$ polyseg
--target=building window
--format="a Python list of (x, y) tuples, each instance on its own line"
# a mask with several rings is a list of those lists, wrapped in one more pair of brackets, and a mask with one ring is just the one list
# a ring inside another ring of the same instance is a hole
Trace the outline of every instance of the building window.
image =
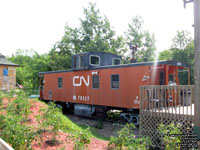
[(111, 75), (111, 88), (116, 89), (120, 88), (119, 87), (119, 75), (117, 74), (115, 75)]
[(58, 88), (62, 88), (63, 86), (63, 78), (58, 78)]
[(3, 74), (4, 76), (8, 76), (8, 69), (6, 68), (7, 69), (3, 69)]
[(76, 69), (83, 68), (84, 68), (84, 56), (82, 55), (78, 56), (75, 58), (75, 63)]
[(173, 74), (169, 74), (169, 81), (170, 81), (174, 82), (174, 78)]
[(121, 64), (121, 60), (117, 58), (113, 58), (112, 61), (112, 65), (117, 65)]
[(98, 65), (96, 66), (100, 65), (100, 57), (98, 56), (90, 55), (90, 65)]
[(92, 76), (92, 87), (96, 89), (99, 88), (99, 76)]
[(164, 79), (165, 75), (164, 77), (164, 72), (162, 71), (160, 71), (160, 85), (165, 85), (165, 77)]

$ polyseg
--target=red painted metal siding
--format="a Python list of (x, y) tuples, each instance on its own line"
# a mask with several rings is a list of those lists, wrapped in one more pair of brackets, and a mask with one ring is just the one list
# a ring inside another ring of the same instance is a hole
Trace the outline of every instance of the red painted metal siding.
[[(110, 69), (88, 70), (62, 73), (48, 74), (44, 74), (44, 99), (49, 99), (49, 92), (51, 89), (52, 95), (51, 100), (70, 102), (88, 104), (107, 106), (119, 107), (128, 108), (139, 108), (138, 99), (139, 101), (139, 85), (148, 85), (150, 80), (142, 81), (144, 75), (149, 76), (149, 66), (139, 66), (137, 67), (133, 67)], [(111, 75), (118, 73), (120, 77), (119, 84), (119, 89), (111, 89)], [(99, 77), (99, 89), (92, 89), (92, 72), (96, 72), (97, 70)], [(89, 86), (86, 86), (85, 82), (82, 80), (82, 86), (73, 86), (73, 77), (78, 76), (80, 77), (75, 80), (76, 84), (80, 83), (80, 78), (82, 75), (87, 83), (89, 75)], [(59, 77), (63, 77), (63, 87), (58, 89), (57, 81)], [(73, 100), (73, 96), (76, 97), (76, 100)], [(89, 95), (89, 100), (87, 99)]]
[[(165, 73), (167, 65), (161, 65), (156, 68), (152, 68), (152, 66), (139, 66), (129, 67), (115, 68), (105, 69), (89, 70), (68, 72), (58, 73), (44, 74), (44, 84), (43, 91), (44, 99), (49, 100), (62, 101), (67, 102), (96, 105), (117, 107), (128, 108), (134, 108), (139, 109), (139, 89), (140, 85), (160, 85), (160, 71), (164, 71), (164, 74), (168, 76), (168, 74), (174, 74), (176, 70), (176, 66), (169, 66), (168, 73)], [(117, 73), (120, 77), (119, 82), (119, 89), (111, 89), (111, 75), (113, 75)], [(98, 72), (99, 78), (99, 89), (92, 89), (92, 72)], [(63, 77), (63, 87), (58, 89), (58, 78)], [(73, 86), (73, 79), (75, 84), (79, 84), (82, 82), (81, 86)], [(52, 95), (49, 99), (49, 91), (51, 91)], [(145, 75), (146, 79), (144, 80)]]

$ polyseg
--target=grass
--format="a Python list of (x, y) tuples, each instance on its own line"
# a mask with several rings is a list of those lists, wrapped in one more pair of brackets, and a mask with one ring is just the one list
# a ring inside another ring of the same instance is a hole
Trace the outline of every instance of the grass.
[[(61, 116), (61, 120), (62, 124), (66, 124), (67, 126), (67, 127), (60, 129), (64, 132), (70, 133), (69, 132), (72, 134), (76, 134), (76, 133), (84, 130), (89, 127), (90, 130), (92, 134), (92, 137), (96, 137), (95, 138), (107, 141), (111, 140), (110, 139), (110, 137), (104, 136), (98, 133), (96, 128), (89, 126), (88, 126), (84, 124), (79, 124), (72, 121), (66, 116), (62, 113), (58, 114)], [(44, 105), (48, 105), (46, 103), (37, 99), (31, 99), (37, 101), (44, 104)]]
[[(61, 112), (58, 112), (60, 117), (61, 117), (61, 121), (63, 125), (64, 124), (67, 126), (61, 129), (63, 132), (71, 132), (73, 134), (77, 132), (75, 131), (82, 131), (82, 128), (81, 128), (76, 124), (73, 122), (66, 116)], [(47, 106), (49, 105), (44, 102), (38, 99), (30, 99), (33, 101), (39, 102), (46, 106)]]
[(84, 130), (85, 129), (89, 127), (93, 137), (95, 137), (95, 138), (107, 141), (111, 140), (110, 139), (110, 137), (104, 136), (98, 133), (96, 128), (88, 126), (84, 124), (80, 124), (74, 123), (77, 125), (82, 129)]

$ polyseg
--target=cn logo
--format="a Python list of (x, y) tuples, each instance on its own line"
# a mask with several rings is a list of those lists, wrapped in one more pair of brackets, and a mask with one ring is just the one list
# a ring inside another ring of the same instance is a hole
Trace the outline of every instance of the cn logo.
[(73, 86), (81, 86), (82, 84), (82, 80), (84, 82), (86, 86), (89, 86), (89, 75), (87, 78), (87, 82), (83, 76), (78, 77), (80, 76), (74, 76), (73, 79)]

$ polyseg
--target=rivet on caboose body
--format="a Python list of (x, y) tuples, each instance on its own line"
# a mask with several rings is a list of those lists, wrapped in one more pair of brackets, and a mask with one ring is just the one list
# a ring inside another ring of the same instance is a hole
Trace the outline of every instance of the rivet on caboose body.
[[(148, 62), (125, 64), (121, 64), (121, 57), (113, 54), (101, 52), (91, 52), (74, 55), (72, 57), (72, 69), (60, 71), (42, 72), (38, 74), (43, 77), (43, 81), (41, 85), (40, 99), (45, 100), (49, 100), (65, 103), (67, 108), (73, 108), (75, 113), (79, 115), (90, 116), (96, 112), (101, 111), (106, 111), (110, 109), (119, 109), (123, 110), (125, 117), (125, 115), (134, 113), (138, 114), (139, 110), (140, 101), (139, 92), (139, 87), (142, 85), (167, 85), (172, 83), (177, 85), (179, 84), (178, 73), (178, 69), (190, 68), (187, 64), (181, 62), (175, 61), (168, 61)], [(131, 116), (138, 121), (138, 117), (134, 118), (135, 117)]]

